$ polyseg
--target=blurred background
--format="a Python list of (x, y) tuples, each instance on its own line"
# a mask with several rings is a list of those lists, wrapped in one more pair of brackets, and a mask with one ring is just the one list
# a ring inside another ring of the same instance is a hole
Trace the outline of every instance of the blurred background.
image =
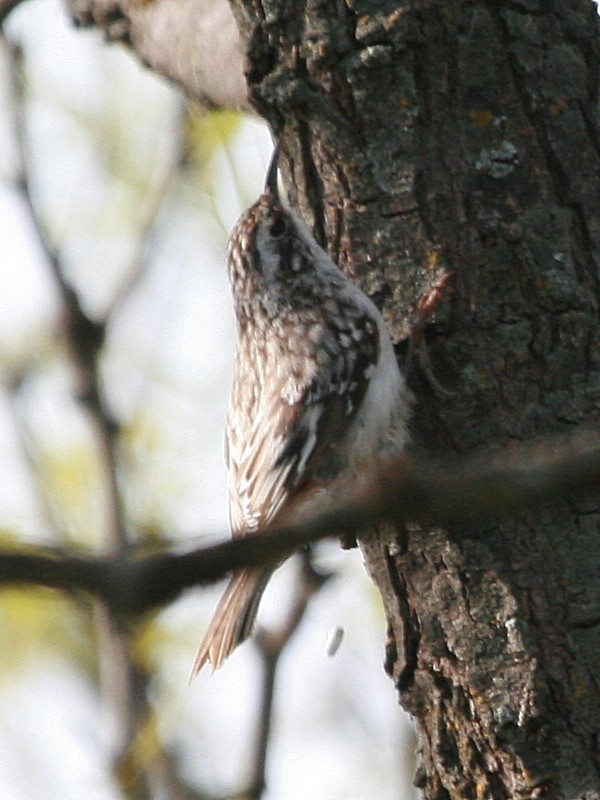
[[(14, 550), (25, 544), (59, 545), (77, 552), (109, 552), (116, 547), (107, 532), (121, 514), (128, 545), (190, 549), (228, 535), (222, 442), (236, 336), (225, 264), (226, 235), (239, 215), (260, 193), (271, 148), (268, 130), (254, 117), (199, 109), (119, 47), (107, 46), (96, 32), (75, 31), (57, 1), (31, 0), (10, 15), (0, 47), (0, 547)], [(216, 675), (206, 669), (189, 684), (188, 677), (196, 650), (223, 586), (193, 591), (134, 628), (125, 655), (91, 599), (40, 589), (0, 588), (0, 797), (15, 800), (112, 800), (129, 797), (200, 798), (249, 797), (261, 755), (266, 764), (264, 799), (412, 799), (413, 735), (383, 668), (385, 623), (378, 594), (366, 575), (358, 551), (342, 552), (335, 543), (323, 543), (314, 550), (312, 569), (331, 576), (312, 597), (278, 660), (269, 703), (265, 703), (265, 659), (255, 641), (244, 644)], [(83, 316), (103, 329), (96, 374), (106, 417), (116, 423), (115, 431), (77, 397), (90, 389), (64, 323), (65, 287), (74, 289)], [(284, 627), (305, 572), (298, 557), (279, 570), (263, 601), (259, 624), (274, 632)], [(119, 658), (126, 661), (141, 692), (141, 724), (123, 756)], [(327, 655), (327, 642), (338, 627), (345, 635), (335, 655)], [(136, 774), (165, 773), (140, 794)], [(259, 743), (269, 715), (267, 745)]]

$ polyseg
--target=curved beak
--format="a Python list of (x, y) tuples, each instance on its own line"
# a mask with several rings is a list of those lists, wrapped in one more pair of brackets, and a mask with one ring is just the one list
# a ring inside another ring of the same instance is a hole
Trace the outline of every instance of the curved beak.
[(278, 164), (280, 149), (279, 141), (275, 145), (265, 180), (265, 193), (271, 194), (275, 201), (279, 202), (278, 183)]

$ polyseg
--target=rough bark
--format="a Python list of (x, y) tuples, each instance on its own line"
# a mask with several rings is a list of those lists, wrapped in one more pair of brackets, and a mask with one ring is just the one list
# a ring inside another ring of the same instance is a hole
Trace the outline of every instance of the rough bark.
[[(426, 335), (434, 376), (451, 394), (436, 391), (421, 369), (408, 376), (417, 399), (413, 426), (416, 445), (438, 454), (492, 450), (544, 434), (597, 423), (599, 394), (598, 271), (600, 256), (598, 86), (599, 30), (594, 6), (586, 0), (495, 2), (303, 2), (236, 0), (235, 11), (248, 48), (250, 99), (281, 137), (293, 198), (335, 258), (383, 306), (398, 344), (405, 339), (412, 307), (446, 270), (455, 272), (449, 296), (442, 300)], [(421, 758), (417, 781), (428, 798), (600, 798), (600, 553), (598, 500), (589, 498), (548, 514), (527, 514), (509, 523), (473, 531), (409, 530), (406, 535), (388, 535), (366, 549), (370, 569), (383, 594), (391, 628), (387, 666), (418, 725)]]
[[(402, 355), (413, 308), (439, 278), (453, 270), (451, 286), (427, 329), (428, 352), (435, 377), (449, 392), (440, 392), (417, 364), (408, 376), (416, 398), (413, 428), (415, 445), (435, 454), (465, 454), (599, 422), (600, 362), (598, 323), (600, 236), (598, 89), (600, 34), (595, 8), (589, 0), (455, 0), (348, 0), (233, 0), (246, 52), (250, 100), (280, 137), (292, 198), (340, 266), (356, 278), (383, 308)], [(366, 548), (370, 569), (384, 596), (391, 631), (386, 662), (405, 706), (418, 721), (421, 760), (417, 780), (427, 798), (600, 798), (600, 509), (597, 497), (546, 513), (531, 513), (485, 530), (391, 532)], [(149, 16), (156, 3), (143, 6)]]

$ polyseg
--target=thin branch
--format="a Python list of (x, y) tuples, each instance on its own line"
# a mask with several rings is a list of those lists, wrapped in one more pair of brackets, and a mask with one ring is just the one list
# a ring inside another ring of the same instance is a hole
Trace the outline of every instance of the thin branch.
[[(87, 409), (100, 452), (100, 463), (104, 471), (109, 494), (108, 521), (106, 528), (108, 559), (126, 559), (130, 545), (122, 492), (119, 485), (119, 427), (109, 411), (101, 391), (99, 375), (99, 359), (105, 340), (108, 321), (96, 322), (87, 315), (77, 293), (65, 278), (59, 253), (47, 235), (43, 221), (38, 213), (30, 187), (24, 121), (24, 95), (20, 72), (20, 50), (7, 42), (10, 87), (14, 100), (14, 125), (20, 160), (18, 172), (15, 182), (31, 218), (33, 228), (50, 267), (60, 293), (63, 310), (63, 335), (77, 379), (77, 398)], [(130, 652), (128, 631), (114, 614), (112, 604), (106, 601), (105, 592), (94, 592), (94, 621), (99, 643), (98, 647), (100, 680), (104, 697), (108, 700), (111, 717), (109, 742), (117, 761), (123, 758), (148, 712), (146, 692), (146, 676), (137, 669)], [(140, 798), (158, 796), (159, 792), (153, 790), (153, 776), (150, 770), (146, 770), (136, 778)], [(144, 245), (160, 205), (154, 195), (145, 218)], [(160, 188), (165, 191), (171, 171), (162, 181)]]
[(108, 530), (111, 540), (111, 548), (122, 552), (128, 547), (121, 496), (117, 482), (116, 425), (104, 405), (100, 391), (97, 370), (98, 355), (104, 343), (106, 326), (89, 318), (84, 311), (77, 294), (64, 277), (59, 254), (46, 233), (44, 224), (38, 213), (31, 191), (27, 166), (27, 156), (23, 115), (24, 100), (20, 69), (20, 54), (18, 48), (8, 43), (7, 48), (10, 55), (10, 71), (11, 87), (14, 99), (16, 140), (19, 148), (20, 168), (16, 182), (32, 222), (32, 226), (58, 287), (63, 307), (63, 330), (66, 342), (78, 379), (78, 397), (88, 410), (97, 433), (108, 480), (110, 495), (111, 523)]
[(303, 554), (302, 573), (294, 603), (284, 624), (277, 631), (269, 631), (261, 627), (255, 635), (254, 641), (263, 662), (263, 674), (261, 704), (250, 788), (242, 796), (254, 800), (260, 800), (267, 787), (266, 782), (266, 765), (272, 725), (273, 707), (277, 672), (282, 654), (301, 623), (311, 599), (332, 575), (332, 573), (322, 574), (315, 569), (311, 561), (311, 554), (307, 550)]
[(25, 549), (19, 553), (0, 553), (0, 584), (35, 584), (65, 589), (83, 589), (102, 597), (117, 614), (139, 615), (173, 600), (183, 591), (193, 586), (209, 584), (238, 569), (280, 563), (298, 548), (324, 538), (354, 532), (365, 537), (375, 524), (386, 520), (401, 524), (408, 521), (426, 526), (440, 525), (453, 531), (455, 537), (472, 535), (476, 525), (498, 523), (516, 513), (545, 509), (600, 489), (600, 434), (595, 430), (569, 440), (551, 440), (507, 454), (442, 465), (428, 460), (404, 456), (376, 465), (353, 490), (346, 501), (340, 501), (323, 514), (307, 516), (294, 524), (269, 527), (257, 534), (189, 552), (130, 556), (123, 558), (74, 556), (57, 549)]

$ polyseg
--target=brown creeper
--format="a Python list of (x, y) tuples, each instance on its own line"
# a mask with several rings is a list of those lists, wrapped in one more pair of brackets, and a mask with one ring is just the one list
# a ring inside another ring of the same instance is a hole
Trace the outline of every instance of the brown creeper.
[[(238, 538), (301, 511), (324, 508), (336, 491), (347, 491), (352, 479), (378, 454), (401, 448), (407, 440), (408, 397), (384, 320), (372, 301), (338, 269), (296, 215), (282, 205), (277, 190), (277, 149), (267, 175), (265, 193), (245, 212), (235, 226), (229, 242), (228, 258), (238, 329), (238, 346), (235, 376), (228, 419), (226, 451), (232, 535)], [(209, 659), (215, 669), (251, 634), (259, 602), (273, 569), (244, 569), (232, 577), (201, 645), (192, 671), (196, 673)]]

